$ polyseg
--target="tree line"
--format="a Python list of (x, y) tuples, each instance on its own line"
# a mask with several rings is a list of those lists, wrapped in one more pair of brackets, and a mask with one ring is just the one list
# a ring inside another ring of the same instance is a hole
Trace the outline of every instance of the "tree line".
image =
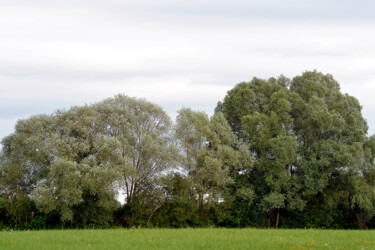
[(218, 104), (212, 117), (202, 112), (186, 108), (180, 109), (174, 124), (162, 108), (145, 100), (119, 95), (91, 105), (77, 106), (47, 115), (38, 115), (17, 121), (14, 132), (1, 140), (2, 148), (0, 154), (0, 228), (33, 229), (56, 228), (157, 227), (199, 227), (216, 226), (220, 227), (347, 228), (375, 228), (375, 136), (367, 136), (368, 126), (361, 113), (361, 107), (357, 99), (341, 92), (339, 84), (330, 76), (312, 70), (290, 79), (283, 76), (266, 80), (257, 78), (237, 84)]

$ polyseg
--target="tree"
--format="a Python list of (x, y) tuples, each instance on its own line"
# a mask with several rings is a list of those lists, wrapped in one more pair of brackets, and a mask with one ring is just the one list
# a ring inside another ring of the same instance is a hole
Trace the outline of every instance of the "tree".
[(2, 143), (0, 170), (1, 174), (0, 177), (1, 195), (4, 199), (4, 203), (12, 227), (23, 228), (25, 223), (29, 222), (33, 214), (30, 196), (37, 184), (38, 180), (46, 176), (48, 167), (52, 158), (50, 146), (46, 141), (52, 121), (50, 117), (43, 115), (34, 116), (26, 120), (20, 120), (15, 127), (15, 133), (3, 138)]
[(298, 193), (300, 186), (295, 176), (295, 164), (297, 157), (297, 142), (292, 130), (293, 125), (290, 113), (291, 109), (290, 98), (287, 91), (283, 85), (272, 79), (268, 82), (255, 79), (250, 85), (254, 84), (253, 91), (251, 91), (262, 98), (258, 98), (258, 103), (254, 104), (254, 108), (249, 114), (242, 117), (242, 124), (245, 138), (250, 143), (250, 147), (256, 156), (256, 166), (258, 171), (267, 185), (267, 191), (261, 200), (260, 205), (265, 212), (269, 214), (268, 221), (270, 225), (270, 217), (275, 210), (277, 212), (275, 226), (277, 229), (279, 222), (279, 210), (285, 207), (292, 209), (303, 209), (305, 202)]
[(21, 167), (16, 165), (12, 165), (6, 167), (2, 169), (3, 179), (2, 177), (0, 185), (2, 189), (1, 195), (2, 205), (5, 209), (7, 213), (7, 216), (12, 227), (19, 228), (23, 228), (23, 224), (30, 220), (31, 214), (31, 201), (27, 195), (24, 189), (22, 171)]
[[(366, 164), (365, 149), (367, 129), (367, 124), (362, 116), (360, 103), (353, 97), (341, 93), (339, 85), (331, 75), (324, 75), (315, 71), (313, 72), (306, 72), (302, 75), (294, 78), (290, 87), (291, 91), (295, 93), (292, 115), (295, 122), (295, 130), (299, 143), (299, 149), (301, 156), (297, 166), (300, 171), (304, 186), (304, 193), (306, 197), (313, 195), (323, 196), (327, 207), (334, 209), (339, 205), (346, 202), (347, 197), (350, 197), (352, 205), (358, 195), (362, 197), (365, 186), (359, 187), (360, 179), (373, 167)], [(368, 192), (365, 199), (368, 199), (372, 192)]]
[(59, 111), (53, 114), (54, 126), (50, 136), (47, 140), (50, 145), (53, 145), (53, 152), (54, 159), (51, 161), (46, 178), (40, 179), (37, 187), (33, 193), (34, 200), (39, 208), (46, 213), (56, 209), (60, 212), (62, 221), (66, 222), (73, 221), (74, 209), (82, 204), (88, 204), (91, 200), (95, 201), (92, 205), (99, 209), (103, 208), (109, 211), (114, 210), (116, 203), (114, 198), (116, 191), (114, 183), (119, 179), (118, 170), (118, 163), (120, 158), (117, 141), (112, 138), (105, 137), (101, 118), (99, 113), (91, 107), (87, 106), (81, 107), (74, 107), (67, 111)]
[(176, 120), (176, 130), (175, 135), (179, 143), (182, 156), (181, 171), (191, 179), (193, 191), (197, 194), (197, 205), (201, 207), (205, 206), (209, 207), (222, 201), (225, 200), (226, 189), (235, 182), (233, 177), (241, 171), (245, 172), (250, 170), (252, 163), (252, 159), (247, 148), (232, 132), (223, 114), (218, 111), (210, 120), (205, 113), (193, 111), (187, 108), (180, 110)]
[(221, 107), (233, 131), (249, 145), (251, 151), (255, 157), (255, 166), (252, 174), (257, 183), (256, 192), (260, 207), (265, 211), (277, 210), (276, 223), (277, 228), (280, 210), (301, 210), (305, 208), (308, 202), (316, 202), (319, 195), (327, 207), (336, 208), (340, 204), (344, 204), (349, 196), (344, 194), (355, 193), (360, 194), (359, 190), (364, 190), (366, 186), (350, 185), (354, 180), (358, 181), (373, 167), (365, 163), (367, 158), (365, 152), (367, 125), (361, 114), (361, 107), (355, 98), (340, 92), (339, 84), (330, 76), (313, 71), (306, 72), (290, 81), (283, 76), (277, 79), (271, 77), (268, 81), (255, 78), (249, 83), (244, 82), (239, 84), (227, 94)]
[(120, 143), (124, 165), (122, 170), (125, 178), (124, 181), (127, 202), (131, 202), (139, 193), (144, 192), (147, 185), (158, 174), (170, 168), (174, 167), (173, 157), (174, 147), (171, 135), (171, 121), (167, 114), (158, 106), (141, 99), (130, 98), (123, 95), (117, 95), (115, 98), (106, 100), (98, 104), (97, 107), (103, 115), (109, 114), (111, 108), (113, 116), (108, 118), (107, 123), (107, 135), (116, 138)]
[(166, 176), (162, 177), (161, 181), (165, 200), (163, 201), (163, 205), (160, 209), (159, 214), (155, 216), (154, 225), (164, 227), (180, 227), (203, 226), (198, 219), (195, 193), (192, 189), (192, 184), (190, 178), (180, 173), (170, 173)]
[[(107, 99), (100, 103), (58, 111), (50, 115), (35, 116), (18, 122), (16, 128), (16, 132), (3, 140), (4, 152), (3, 183), (9, 184), (6, 189), (13, 193), (22, 192), (24, 197), (33, 197), (39, 209), (44, 212), (58, 211), (61, 215), (61, 220), (72, 225), (84, 224), (86, 226), (102, 226), (107, 223), (110, 218), (109, 214), (117, 207), (115, 196), (121, 185), (125, 188), (127, 205), (141, 197), (145, 199), (150, 193), (151, 187), (155, 185), (155, 179), (164, 171), (174, 166), (173, 157), (174, 149), (171, 137), (171, 123), (169, 118), (160, 107), (143, 100), (118, 95), (114, 98)], [(17, 189), (5, 181), (13, 176), (19, 178), (22, 189)], [(18, 175), (10, 175), (16, 171)], [(81, 212), (81, 216), (74, 215)]]
[(119, 169), (122, 177), (119, 185), (125, 190), (126, 202), (127, 206), (134, 206), (144, 204), (151, 195), (151, 190), (158, 190), (155, 186), (156, 180), (163, 172), (172, 169), (175, 165), (175, 158), (176, 152), (171, 131), (171, 122), (169, 117), (160, 107), (156, 105), (141, 99), (130, 98), (123, 95), (118, 95), (113, 98), (107, 99), (95, 105), (95, 108), (104, 119), (105, 135), (116, 140), (118, 144), (117, 151), (118, 149), (120, 154)]

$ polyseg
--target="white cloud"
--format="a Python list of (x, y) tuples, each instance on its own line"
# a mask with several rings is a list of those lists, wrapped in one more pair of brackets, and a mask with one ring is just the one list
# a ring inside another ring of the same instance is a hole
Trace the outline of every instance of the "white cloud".
[[(284, 17), (280, 14), (271, 19), (268, 15), (252, 17), (229, 15), (224, 11), (216, 15), (174, 11), (176, 7), (191, 10), (191, 6), (202, 6), (201, 1), (153, 1), (131, 2), (115, 0), (107, 1), (68, 1), (60, 2), (36, 0), (32, 4), (28, 1), (3, 1), (0, 5), (0, 73), (0, 138), (11, 132), (17, 118), (39, 113), (47, 113), (57, 109), (79, 104), (96, 102), (119, 93), (145, 98), (161, 105), (173, 118), (183, 105), (206, 111), (211, 114), (217, 102), (238, 82), (251, 80), (254, 76), (266, 78), (282, 74), (292, 77), (305, 71), (314, 69), (331, 74), (340, 82), (343, 91), (356, 96), (364, 108), (363, 112), (369, 123), (371, 133), (375, 133), (375, 108), (371, 97), (375, 84), (375, 21), (352, 17), (346, 19), (324, 17), (320, 19)], [(270, 1), (261, 6), (253, 1), (236, 1), (233, 5), (233, 12), (239, 6), (261, 8), (273, 6), (277, 13), (278, 2)], [(229, 5), (229, 1), (206, 1), (205, 6)]]

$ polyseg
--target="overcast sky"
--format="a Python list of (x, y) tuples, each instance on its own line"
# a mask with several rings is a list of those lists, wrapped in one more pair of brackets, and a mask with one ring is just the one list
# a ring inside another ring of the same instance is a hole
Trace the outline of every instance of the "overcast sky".
[(36, 114), (47, 113), (74, 105), (96, 102), (119, 93), (146, 99), (162, 106), (174, 119), (178, 110), (183, 106), (204, 111), (211, 115), (216, 104), (236, 84), (242, 81), (249, 81), (255, 76), (262, 78), (276, 77), (281, 74), (291, 78), (307, 70), (315, 70), (332, 74), (341, 85), (342, 90), (358, 98), (363, 107), (363, 113), (370, 127), (369, 134), (375, 134), (375, 14), (375, 1), (321, 0), (264, 0), (260, 1), (188, 0), (139, 0), (135, 1), (117, 0), (66, 0), (62, 1), (46, 0), (0, 0), (0, 138), (11, 133), (17, 120)]

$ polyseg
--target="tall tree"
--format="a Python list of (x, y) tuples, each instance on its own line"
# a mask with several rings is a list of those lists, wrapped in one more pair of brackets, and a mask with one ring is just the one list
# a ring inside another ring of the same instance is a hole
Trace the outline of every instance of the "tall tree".
[(116, 204), (114, 197), (116, 192), (114, 184), (119, 178), (118, 171), (118, 163), (120, 158), (117, 141), (112, 138), (105, 137), (100, 114), (91, 107), (87, 106), (81, 107), (74, 107), (67, 111), (58, 111), (53, 116), (54, 124), (52, 133), (48, 140), (53, 147), (53, 152), (54, 160), (52, 161), (46, 178), (40, 179), (33, 195), (37, 205), (42, 211), (49, 212), (55, 209), (60, 212), (62, 221), (73, 221), (74, 209), (83, 204), (88, 204), (92, 200), (96, 202), (93, 205), (98, 209), (103, 208), (110, 211), (114, 209)]
[(152, 183), (154, 179), (164, 171), (174, 167), (174, 157), (175, 149), (171, 131), (172, 125), (169, 117), (160, 107), (156, 105), (141, 99), (130, 98), (123, 95), (118, 95), (113, 98), (105, 100), (95, 106), (102, 117), (105, 117), (104, 125), (106, 132), (106, 136), (113, 138), (118, 142), (118, 147), (121, 157), (121, 163), (120, 170), (123, 177), (123, 186), (125, 190), (126, 202), (131, 203), (136, 197), (145, 192), (147, 193), (148, 186)]
[[(363, 196), (357, 191), (366, 189), (362, 181), (354, 185), (349, 184), (359, 180), (373, 167), (366, 163), (365, 147), (366, 141), (367, 125), (361, 114), (361, 107), (355, 98), (341, 93), (339, 85), (331, 76), (312, 71), (306, 72), (290, 81), (283, 76), (277, 79), (272, 78), (267, 81), (255, 78), (249, 83), (244, 82), (239, 84), (227, 94), (221, 107), (234, 132), (247, 142), (256, 159), (253, 173), (253, 177), (259, 180), (256, 188), (260, 206), (265, 211), (279, 210), (284, 208), (290, 210), (300, 210), (304, 208), (308, 201), (314, 202), (319, 195), (327, 207), (335, 208), (346, 201), (350, 193), (352, 204), (359, 204), (354, 197)], [(259, 183), (264, 183), (262, 189)], [(276, 226), (278, 221), (277, 215)]]
[(364, 203), (357, 200), (369, 200), (372, 192), (364, 192), (368, 194), (364, 196), (363, 190), (369, 189), (361, 179), (372, 166), (367, 164), (365, 152), (366, 137), (368, 126), (361, 113), (362, 108), (357, 99), (347, 94), (341, 94), (339, 85), (331, 75), (324, 75), (315, 71), (305, 73), (293, 79), (290, 88), (294, 95), (292, 116), (295, 122), (294, 130), (299, 142), (300, 159), (297, 164), (304, 186), (304, 194), (307, 199), (313, 195), (322, 196), (326, 207), (336, 209), (338, 205), (344, 203), (349, 198), (352, 203), (364, 208)]
[(17, 122), (14, 133), (2, 139), (2, 146), (0, 160), (0, 187), (1, 185), (0, 194), (3, 198), (5, 207), (9, 216), (9, 220), (13, 227), (22, 228), (29, 221), (32, 216), (32, 206), (30, 196), (35, 188), (39, 180), (46, 177), (50, 163), (53, 158), (51, 145), (47, 141), (53, 121), (48, 115), (38, 115)]
[(252, 165), (252, 159), (247, 148), (232, 132), (227, 121), (222, 113), (218, 112), (210, 119), (205, 113), (193, 111), (189, 108), (185, 108), (180, 110), (176, 120), (176, 137), (179, 143), (183, 159), (181, 164), (182, 170), (192, 181), (193, 185), (193, 189), (196, 193), (198, 198), (197, 202), (199, 206), (217, 204), (220, 200), (224, 199), (225, 190), (234, 182), (233, 175), (241, 171), (249, 171)]
[(256, 156), (256, 168), (258, 173), (264, 180), (267, 186), (264, 195), (261, 200), (260, 205), (265, 212), (269, 214), (268, 221), (270, 225), (270, 217), (276, 211), (276, 219), (275, 226), (277, 229), (279, 222), (279, 210), (285, 207), (292, 209), (303, 209), (305, 202), (299, 195), (300, 188), (300, 184), (295, 175), (295, 165), (297, 157), (297, 141), (292, 129), (293, 127), (293, 121), (290, 114), (291, 108), (289, 92), (284, 85), (272, 79), (265, 81), (255, 79), (249, 85), (253, 88), (253, 92), (256, 96), (260, 96), (255, 103), (253, 110), (249, 114), (242, 117), (242, 124), (245, 138), (250, 143), (250, 147)]
[[(39, 209), (44, 212), (59, 211), (62, 222), (68, 222), (74, 225), (101, 225), (108, 223), (111, 213), (116, 206), (115, 196), (119, 188), (124, 188), (126, 192), (126, 203), (130, 204), (139, 198), (138, 203), (146, 202), (151, 193), (150, 190), (157, 190), (156, 178), (166, 170), (173, 167), (174, 148), (172, 139), (170, 119), (160, 107), (144, 100), (119, 95), (114, 98), (107, 99), (100, 103), (58, 111), (50, 115), (35, 116), (18, 122), (16, 128), (16, 132), (3, 140), (4, 162), (2, 184), (8, 192), (13, 194), (22, 192), (23, 197), (33, 197)], [(17, 188), (7, 180), (18, 177)], [(75, 216), (78, 212), (82, 216)]]
[[(113, 98), (107, 99), (94, 106), (104, 120), (105, 135), (116, 140), (118, 144), (117, 150), (120, 152), (121, 160), (118, 165), (121, 176), (119, 187), (125, 191), (125, 200), (131, 215), (138, 214), (142, 211), (152, 211), (143, 217), (149, 218), (154, 214), (154, 210), (160, 206), (160, 186), (157, 181), (161, 175), (175, 166), (176, 151), (171, 133), (172, 124), (167, 114), (163, 111), (161, 107), (141, 99), (132, 98), (122, 95), (118, 95)], [(127, 218), (127, 225), (133, 224), (136, 219), (133, 215)]]

